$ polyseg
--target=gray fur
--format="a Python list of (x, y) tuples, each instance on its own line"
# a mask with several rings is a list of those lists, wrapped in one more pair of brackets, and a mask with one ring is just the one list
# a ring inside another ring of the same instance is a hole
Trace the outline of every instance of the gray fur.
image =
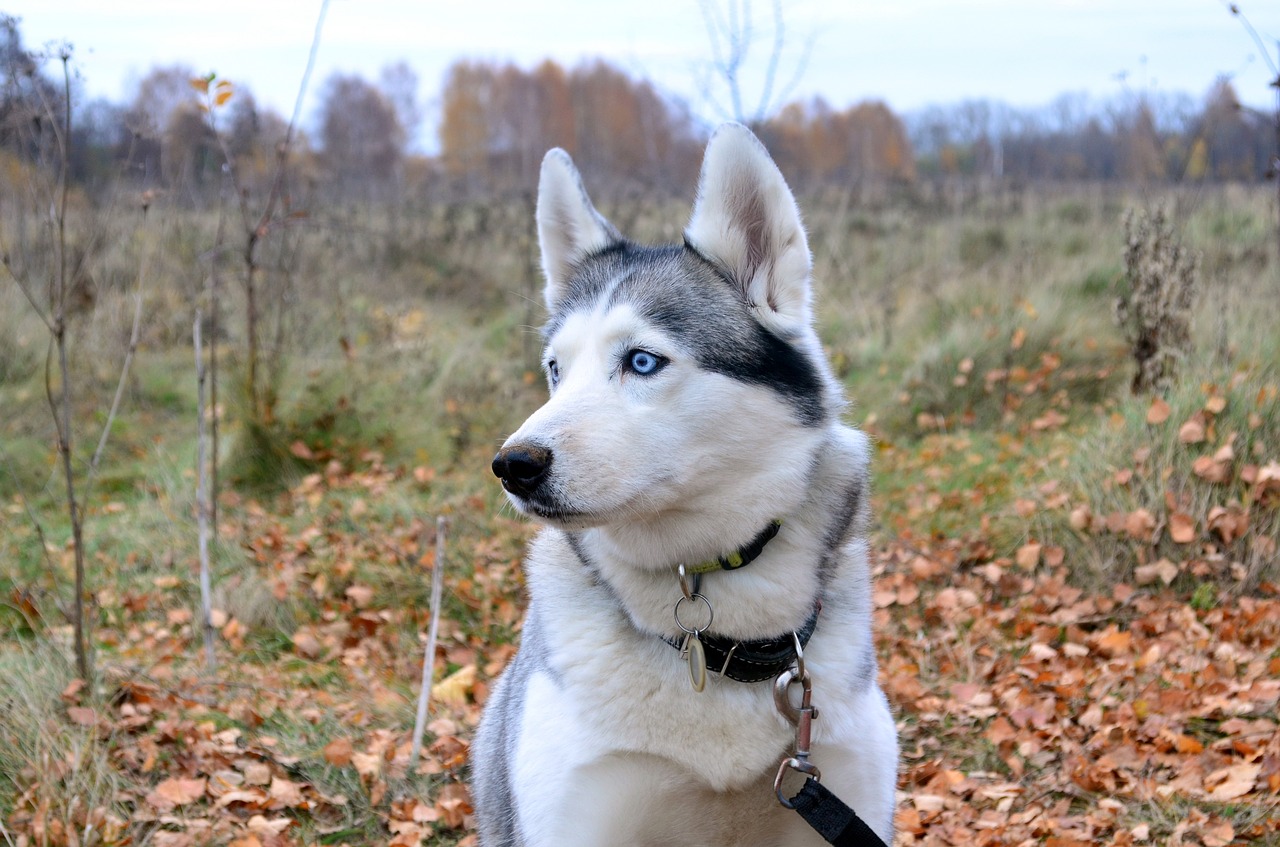
[[(844, 400), (809, 321), (809, 259), (794, 200), (761, 145), (742, 127), (727, 127), (711, 141), (685, 245), (646, 247), (626, 241), (594, 210), (566, 153), (553, 151), (544, 162), (537, 215), (547, 286), (549, 356), (566, 357), (569, 379), (504, 447), (504, 452), (536, 448), (548, 459), (536, 490), (508, 489), (518, 508), (549, 523), (530, 548), (526, 562), (530, 603), (519, 652), (490, 695), (472, 750), (472, 787), (482, 847), (522, 847), (689, 844), (722, 847), (815, 845), (816, 836), (772, 799), (771, 776), (796, 739), (773, 705), (770, 685), (713, 678), (701, 694), (691, 691), (681, 655), (664, 642), (682, 636), (671, 611), (679, 591), (673, 567), (733, 552), (775, 518), (783, 528), (746, 569), (706, 573), (700, 590), (716, 604), (712, 634), (742, 640), (772, 638), (800, 628), (823, 605), (806, 653), (823, 719), (815, 723), (814, 756), (828, 783), (891, 842), (897, 735), (876, 675), (865, 530), (868, 519), (868, 441), (839, 422)], [(656, 333), (673, 368), (672, 382), (604, 365), (610, 349)], [(616, 491), (642, 493), (610, 507)]]
[(548, 670), (548, 650), (536, 610), (531, 609), (525, 619), (519, 651), (493, 689), (486, 705), (485, 719), (475, 737), (471, 757), (474, 764), (471, 783), (480, 831), (485, 834), (486, 843), (519, 847), (523, 846), (511, 779), (512, 756), (514, 752), (514, 735), (523, 715), (528, 682), (534, 673)]
[(582, 259), (566, 283), (543, 332), (546, 337), (554, 335), (569, 314), (589, 309), (597, 302), (629, 304), (656, 326), (682, 341), (705, 369), (774, 390), (789, 402), (806, 425), (823, 426), (844, 406), (823, 358), (762, 326), (751, 314), (750, 305), (724, 271), (688, 246), (646, 247), (623, 241)]

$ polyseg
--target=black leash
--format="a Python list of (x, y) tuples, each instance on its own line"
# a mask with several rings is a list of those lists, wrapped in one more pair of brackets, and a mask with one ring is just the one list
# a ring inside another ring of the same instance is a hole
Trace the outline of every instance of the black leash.
[[(810, 754), (812, 723), (818, 716), (812, 701), (812, 683), (805, 668), (803, 648), (796, 637), (796, 665), (781, 674), (775, 682), (775, 704), (780, 714), (796, 726), (794, 754), (782, 760), (774, 782), (775, 793), (781, 805), (794, 810), (825, 840), (836, 847), (887, 847), (884, 841), (847, 805), (820, 783), (821, 773), (809, 759)], [(789, 770), (807, 777), (800, 791), (789, 799), (783, 791), (782, 783)], [(798, 707), (790, 700), (790, 690), (793, 683), (801, 685), (801, 699)]]
[(822, 838), (835, 847), (888, 847), (882, 839), (849, 807), (813, 777), (808, 777), (798, 795), (790, 799), (791, 805)]

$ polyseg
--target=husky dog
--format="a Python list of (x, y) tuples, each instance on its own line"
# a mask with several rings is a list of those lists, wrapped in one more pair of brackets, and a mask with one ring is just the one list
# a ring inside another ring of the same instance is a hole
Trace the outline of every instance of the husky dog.
[(725, 124), (712, 136), (705, 153), (695, 206), (681, 245), (650, 247), (629, 242), (593, 208), (569, 155), (552, 149), (542, 164), (536, 212), (548, 311), (543, 359), (551, 398), (507, 440), (492, 465), (516, 508), (547, 525), (531, 545), (526, 565), (530, 602), (519, 652), (492, 691), (473, 749), (473, 792), (482, 846), (606, 845), (821, 845), (825, 841), (775, 798), (774, 777), (796, 746), (795, 688), (776, 699), (773, 678), (801, 661), (812, 685), (812, 764), (821, 770), (821, 783), (857, 812), (882, 839), (891, 843), (897, 754), (895, 725), (877, 679), (866, 543), (868, 440), (839, 421), (844, 401), (811, 324), (810, 255), (794, 197), (762, 144), (741, 125)]

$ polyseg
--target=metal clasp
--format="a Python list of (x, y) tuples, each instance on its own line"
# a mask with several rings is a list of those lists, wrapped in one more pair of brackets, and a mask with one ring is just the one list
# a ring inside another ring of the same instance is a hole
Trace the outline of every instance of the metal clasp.
[[(796, 808), (783, 792), (782, 783), (788, 770), (793, 770), (817, 781), (821, 779), (820, 770), (809, 761), (813, 720), (818, 717), (818, 712), (812, 703), (812, 683), (804, 663), (802, 648), (796, 636), (797, 660), (796, 666), (785, 671), (776, 679), (774, 690), (775, 705), (781, 715), (796, 727), (794, 751), (792, 755), (783, 759), (779, 767), (774, 783), (775, 793), (781, 805), (789, 809)], [(790, 687), (797, 682), (801, 685), (801, 697), (799, 707), (793, 705), (790, 695)]]

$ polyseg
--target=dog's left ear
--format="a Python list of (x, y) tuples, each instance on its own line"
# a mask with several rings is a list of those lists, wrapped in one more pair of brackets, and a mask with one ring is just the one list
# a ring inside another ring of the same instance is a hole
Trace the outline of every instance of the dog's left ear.
[(743, 297), (762, 323), (785, 337), (805, 330), (811, 322), (810, 291), (811, 258), (797, 205), (779, 169), (755, 135), (741, 124), (725, 123), (712, 135), (704, 156), (696, 203), (684, 237), (691, 247), (723, 268), (738, 286)]
[(620, 233), (592, 205), (570, 156), (563, 149), (555, 148), (546, 153), (541, 167), (536, 216), (545, 281), (544, 296), (548, 309), (553, 312), (575, 267), (585, 258), (624, 240)]

